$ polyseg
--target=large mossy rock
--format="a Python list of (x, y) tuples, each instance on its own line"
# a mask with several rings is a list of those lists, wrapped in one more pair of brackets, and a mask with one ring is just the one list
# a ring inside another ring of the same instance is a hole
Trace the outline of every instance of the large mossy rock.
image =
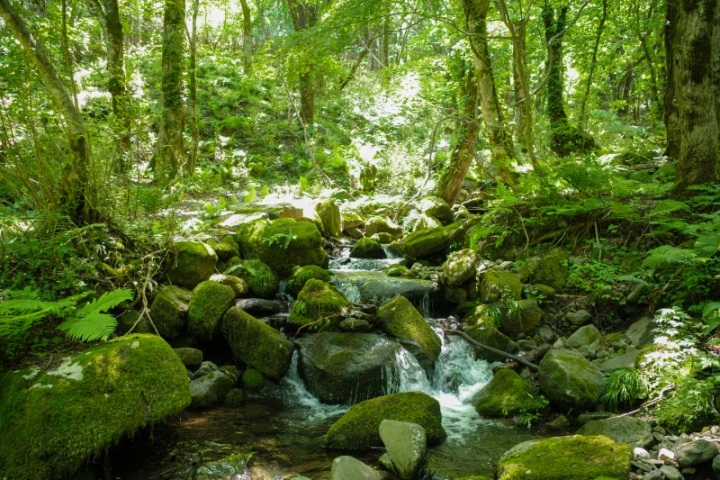
[(543, 409), (545, 404), (540, 398), (539, 394), (521, 377), (515, 371), (508, 369), (499, 369), (488, 384), (470, 400), (480, 415), (488, 417), (509, 417), (523, 413), (534, 413)]
[(440, 221), (442, 225), (447, 225), (453, 222), (454, 218), (450, 206), (443, 199), (436, 197), (426, 197), (420, 200), (419, 207), (420, 211), (426, 215), (434, 218)]
[(485, 303), (493, 303), (502, 300), (520, 300), (522, 293), (522, 284), (517, 274), (505, 271), (486, 271), (483, 275), (480, 287), (480, 294), (481, 300)]
[(156, 295), (151, 305), (150, 315), (159, 333), (162, 337), (170, 339), (176, 337), (185, 329), (190, 300), (193, 292), (177, 286), (169, 285), (161, 288)]
[(330, 329), (336, 327), (342, 320), (341, 313), (352, 305), (334, 286), (320, 280), (310, 279), (305, 284), (298, 296), (288, 317), (288, 327), (307, 333)]
[(396, 358), (401, 348), (399, 344), (375, 334), (322, 332), (317, 334), (307, 336), (297, 341), (300, 346), (299, 371), (308, 388), (321, 402), (331, 404), (350, 404), (387, 394), (388, 374), (396, 363)]
[(418, 230), (406, 236), (403, 240), (401, 245), (403, 256), (413, 259), (420, 259), (444, 250), (449, 246), (451, 239), (447, 227), (438, 227)]
[(292, 275), (287, 283), (286, 288), (289, 293), (295, 297), (297, 297), (299, 293), (306, 284), (308, 280), (313, 279), (320, 280), (324, 282), (330, 282), (331, 276), (330, 272), (316, 265), (308, 265), (294, 269)]
[(476, 273), (477, 265), (479, 258), (475, 251), (468, 249), (464, 249), (452, 253), (448, 258), (443, 265), (443, 272), (445, 276), (445, 282), (447, 286), (453, 287), (457, 287), (469, 280), (475, 277)]
[(200, 283), (193, 291), (192, 297), (189, 303), (187, 329), (189, 333), (204, 341), (211, 341), (216, 332), (221, 319), (225, 313), (234, 303), (235, 297), (235, 293), (231, 287), (212, 281), (206, 281)]
[(226, 313), (222, 320), (221, 330), (234, 355), (246, 364), (254, 368), (266, 376), (276, 380), (282, 378), (288, 371), (294, 349), (293, 345), (283, 334), (237, 307), (231, 307)]
[(271, 269), (269, 265), (258, 259), (249, 259), (251, 260), (238, 261), (230, 271), (236, 276), (240, 278), (247, 284), (249, 292), (258, 297), (263, 298), (274, 298), (279, 289), (280, 282), (275, 272)]
[(426, 430), (428, 446), (434, 446), (444, 441), (447, 435), (442, 425), (442, 418), (439, 402), (427, 394), (416, 392), (407, 392), (388, 395), (364, 401), (353, 406), (338, 420), (331, 427), (325, 437), (325, 443), (327, 447), (347, 450), (363, 450), (383, 446), (379, 431), (379, 426), (384, 419), (401, 421), (418, 424)]
[(351, 250), (350, 256), (354, 258), (371, 259), (377, 259), (386, 258), (387, 256), (381, 244), (377, 240), (365, 237), (358, 240)]
[(221, 241), (208, 241), (208, 244), (215, 252), (220, 262), (225, 262), (233, 257), (237, 257), (240, 255), (238, 246), (232, 237), (228, 235), (224, 237)]
[(543, 315), (543, 311), (538, 305), (536, 299), (525, 299), (517, 301), (512, 304), (515, 308), (507, 308), (507, 305), (502, 308), (502, 314), (499, 320), (499, 330), (513, 339), (521, 335), (532, 336), (534, 335)]
[(561, 290), (565, 285), (569, 276), (569, 269), (567, 263), (568, 256), (560, 247), (549, 251), (542, 257), (533, 278), (534, 283), (538, 283), (550, 286), (557, 291)]
[(322, 228), (322, 233), (325, 237), (338, 238), (341, 236), (342, 226), (342, 218), (340, 210), (336, 202), (332, 199), (327, 199), (315, 205), (315, 210), (321, 222)]
[(297, 221), (287, 218), (282, 218), (271, 222), (262, 220), (241, 226), (236, 233), (236, 239), (246, 258), (258, 258), (270, 266), (274, 271), (283, 276), (288, 276), (294, 266), (315, 265), (326, 268), (328, 261), (328, 256), (322, 247), (322, 238), (320, 232), (313, 222)]
[[(472, 339), (482, 344), (512, 354), (519, 352), (519, 345), (501, 332), (490, 322), (480, 322), (475, 325), (467, 329), (466, 332)], [(508, 357), (494, 353), (482, 348), (476, 350), (476, 357), (491, 361), (504, 361)]]
[[(382, 303), (401, 295), (418, 305), (422, 303), (425, 299), (437, 293), (440, 289), (439, 283), (432, 280), (428, 280), (409, 278), (402, 278), (376, 271), (367, 271), (352, 270), (348, 271), (335, 271), (331, 282), (339, 288), (348, 287), (348, 298), (355, 303)], [(407, 271), (406, 267), (398, 266)]]
[(633, 447), (648, 448), (654, 441), (652, 430), (649, 424), (641, 419), (632, 417), (623, 417), (619, 416), (606, 419), (591, 421), (582, 426), (577, 432), (579, 435), (592, 436), (603, 435), (608, 437), (619, 443), (626, 443)]
[(223, 404), (227, 395), (236, 384), (237, 380), (227, 373), (219, 369), (215, 369), (197, 378), (193, 378), (190, 382), (190, 390), (192, 399), (190, 407), (196, 409), (203, 409), (215, 407)]
[(577, 413), (592, 409), (596, 404), (604, 388), (605, 378), (601, 370), (576, 351), (564, 349), (551, 349), (543, 358), (539, 365), (539, 382), (542, 393), (546, 396), (555, 407), (565, 410), (572, 410)]
[(0, 376), (0, 477), (11, 479), (48, 479), (71, 478), (73, 473), (90, 459), (96, 458), (121, 439), (182, 410), (190, 404), (189, 384), (186, 369), (170, 346), (161, 337), (150, 335), (132, 335), (94, 347), (74, 357), (69, 357), (54, 369), (42, 372), (38, 369), (12, 372)]
[(431, 370), (440, 353), (442, 345), (441, 340), (422, 315), (405, 297), (400, 296), (381, 306), (377, 311), (378, 318), (384, 330), (404, 344), (409, 351), (415, 356), (422, 367), (427, 371)]
[(178, 242), (173, 248), (171, 252), (169, 269), (167, 273), (169, 280), (173, 283), (189, 289), (193, 289), (201, 282), (206, 280), (214, 273), (218, 258), (216, 254), (210, 246), (201, 242)]
[(618, 444), (609, 438), (602, 436), (570, 436), (549, 438), (541, 440), (533, 440), (519, 444), (504, 454), (498, 462), (498, 480), (586, 480), (613, 479), (618, 480), (627, 479), (630, 472), (632, 456), (632, 448), (625, 444)]
[(368, 219), (365, 223), (365, 235), (369, 237), (379, 233), (388, 233), (396, 237), (402, 233), (402, 228), (390, 220), (383, 217), (375, 216)]

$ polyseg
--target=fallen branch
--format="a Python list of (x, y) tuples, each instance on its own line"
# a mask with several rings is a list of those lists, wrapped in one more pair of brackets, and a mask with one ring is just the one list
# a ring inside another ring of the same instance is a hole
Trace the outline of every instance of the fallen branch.
[(671, 386), (662, 390), (656, 398), (644, 403), (639, 407), (635, 410), (618, 415), (619, 416), (630, 416), (635, 414), (646, 408), (658, 403), (664, 399), (664, 394), (675, 389), (675, 386)]
[(443, 329), (444, 334), (452, 334), (460, 336), (473, 346), (486, 350), (490, 352), (516, 361), (526, 366), (538, 370), (539, 366), (526, 360), (525, 358), (511, 354), (507, 352), (488, 346), (476, 341), (464, 332), (453, 329)]

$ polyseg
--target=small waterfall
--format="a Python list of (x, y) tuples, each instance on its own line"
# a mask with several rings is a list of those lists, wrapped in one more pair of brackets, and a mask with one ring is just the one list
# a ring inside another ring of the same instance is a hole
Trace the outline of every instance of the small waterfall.
[(424, 370), (420, 365), (415, 357), (404, 348), (401, 348), (396, 355), (396, 359), (395, 364), (386, 366), (386, 375), (387, 382), (386, 392), (391, 393), (417, 391), (428, 393), (432, 390), (431, 385)]

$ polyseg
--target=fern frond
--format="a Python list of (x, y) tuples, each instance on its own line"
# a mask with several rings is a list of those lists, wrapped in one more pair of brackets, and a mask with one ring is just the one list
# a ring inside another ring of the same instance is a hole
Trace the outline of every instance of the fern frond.
[(655, 207), (648, 215), (652, 217), (668, 215), (668, 214), (680, 211), (687, 212), (691, 211), (690, 206), (683, 202), (678, 201), (674, 200), (664, 200), (659, 202)]
[(16, 314), (22, 314), (26, 312), (44, 312), (45, 315), (53, 314), (60, 315), (63, 310), (76, 304), (76, 298), (69, 297), (58, 301), (44, 301), (33, 299), (11, 299), (0, 302), (0, 316), (8, 316)]
[(694, 246), (694, 250), (703, 256), (710, 257), (720, 252), (720, 234), (710, 234), (708, 235), (703, 235), (697, 238)]
[(642, 265), (643, 267), (654, 268), (665, 266), (685, 264), (690, 264), (697, 261), (698, 257), (696, 253), (691, 250), (666, 245), (650, 250)]
[(81, 318), (74, 317), (61, 323), (58, 328), (66, 333), (70, 339), (88, 342), (98, 340), (106, 341), (114, 331), (117, 325), (117, 320), (112, 316), (108, 314), (95, 312)]
[(132, 290), (122, 288), (113, 291), (104, 293), (99, 298), (85, 304), (76, 312), (75, 316), (80, 317), (85, 317), (92, 314), (105, 312), (126, 301), (131, 301), (134, 297)]

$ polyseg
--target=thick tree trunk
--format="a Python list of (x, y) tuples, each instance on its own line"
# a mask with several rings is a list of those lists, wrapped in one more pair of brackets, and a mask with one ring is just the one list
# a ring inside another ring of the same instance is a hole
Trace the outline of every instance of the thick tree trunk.
[[(309, 64), (306, 72), (302, 73), (299, 77), (301, 103), (300, 116), (305, 125), (314, 123), (315, 103), (314, 95), (315, 93), (314, 85), (315, 81), (314, 66)], [(304, 0), (287, 0), (293, 24), (294, 30), (297, 31), (308, 29), (314, 26), (317, 20), (317, 12), (318, 4)]]
[(672, 77), (667, 80), (674, 85), (675, 100), (678, 116), (678, 129), (679, 139), (674, 139), (679, 145), (679, 153), (676, 173), (677, 177), (677, 195), (684, 195), (689, 186), (713, 182), (718, 179), (718, 118), (715, 110), (716, 98), (715, 70), (713, 63), (714, 52), (720, 45), (715, 44), (717, 37), (714, 30), (717, 23), (718, 5), (717, 0), (699, 0), (694, 2), (669, 0), (668, 5), (669, 28), (671, 32), (672, 66), (667, 69), (672, 72)]
[(246, 0), (240, 0), (243, 17), (243, 48), (244, 70), (246, 74), (252, 72), (253, 64), (252, 33), (252, 25), (250, 8)]
[(199, 0), (193, 0), (191, 15), (191, 26), (189, 43), (190, 51), (189, 74), (189, 98), (188, 98), (190, 114), (190, 119), (189, 123), (192, 140), (192, 144), (190, 150), (190, 156), (186, 170), (188, 176), (193, 176), (197, 162), (200, 137), (197, 114), (197, 18), (199, 10)]
[(505, 183), (512, 185), (517, 182), (517, 173), (512, 170), (509, 164), (516, 156), (511, 136), (505, 126), (503, 117), (495, 86), (494, 77), (487, 39), (487, 23), (486, 18), (489, 7), (489, 0), (462, 0), (462, 4), (470, 37), (469, 41), (474, 55), (481, 109), (483, 117), (489, 136), (492, 152), (492, 162), (500, 177)]
[(183, 134), (185, 125), (185, 110), (183, 97), (184, 89), (183, 76), (184, 68), (185, 30), (185, 0), (165, 0), (163, 40), (162, 49), (162, 97), (163, 111), (153, 164), (154, 177), (161, 185), (165, 185), (175, 178), (185, 158)]
[(79, 223), (89, 223), (96, 219), (96, 212), (92, 207), (91, 197), (92, 187), (89, 182), (88, 172), (91, 156), (91, 144), (80, 113), (67, 89), (60, 78), (43, 46), (30, 32), (22, 19), (13, 9), (8, 0), (0, 0), (0, 16), (37, 69), (58, 111), (65, 121), (70, 149), (72, 153), (71, 161), (65, 166), (60, 186), (64, 208), (73, 219)]
[(476, 156), (476, 147), (479, 129), (478, 116), (478, 99), (477, 82), (472, 71), (466, 68), (464, 81), (462, 88), (463, 115), (458, 125), (458, 142), (452, 152), (449, 165), (439, 182), (437, 193), (451, 206), (457, 201), (467, 174)]
[(679, 113), (676, 96), (675, 73), (674, 47), (676, 40), (677, 28), (676, 28), (679, 4), (678, 0), (668, 0), (666, 7), (665, 38), (666, 66), (666, 75), (667, 75), (665, 96), (664, 101), (664, 121), (666, 129), (666, 139), (667, 143), (664, 155), (672, 159), (679, 158), (681, 133), (680, 132)]

